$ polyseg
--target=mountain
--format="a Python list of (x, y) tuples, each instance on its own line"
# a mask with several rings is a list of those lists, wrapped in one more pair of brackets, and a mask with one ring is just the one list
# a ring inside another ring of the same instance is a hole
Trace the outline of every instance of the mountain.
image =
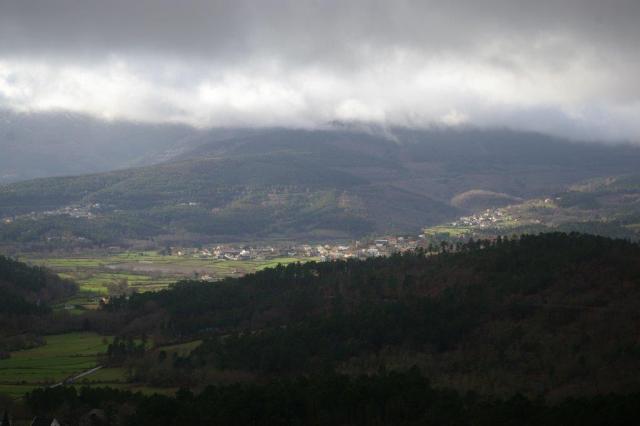
[(7, 110), (0, 110), (0, 183), (44, 177), (102, 172), (164, 161), (182, 152), (183, 147), (199, 133), (190, 127), (179, 125), (163, 125), (116, 121), (104, 121), (80, 114), (58, 112), (18, 113)]
[(539, 134), (505, 130), (447, 129), (416, 130), (400, 128), (384, 131), (345, 127), (323, 130), (269, 129), (219, 130), (203, 131), (170, 160), (156, 165), (89, 175), (31, 180), (0, 187), (0, 216), (6, 223), (0, 227), (0, 241), (53, 241), (81, 239), (102, 243), (133, 239), (160, 238), (167, 241), (205, 241), (231, 239), (292, 238), (318, 239), (335, 238), (352, 238), (374, 233), (393, 232), (416, 232), (423, 226), (441, 223), (472, 211), (479, 205), (549, 195), (586, 179), (632, 173), (640, 164), (640, 148), (626, 145), (609, 146), (571, 142)]

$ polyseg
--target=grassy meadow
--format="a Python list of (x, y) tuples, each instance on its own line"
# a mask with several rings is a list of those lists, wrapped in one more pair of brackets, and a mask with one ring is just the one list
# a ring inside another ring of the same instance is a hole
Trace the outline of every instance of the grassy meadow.
[[(99, 365), (99, 356), (107, 351), (107, 346), (113, 338), (109, 336), (101, 336), (95, 333), (69, 333), (49, 336), (45, 337), (46, 345), (35, 348), (21, 351), (12, 352), (9, 359), (0, 360), (0, 393), (15, 398), (19, 398), (26, 393), (36, 388), (48, 386), (61, 382), (68, 378)], [(107, 386), (120, 389), (126, 389), (148, 393), (166, 393), (170, 394), (176, 390), (172, 388), (154, 388), (138, 383), (129, 383), (124, 368), (103, 368), (74, 382), (76, 386)], [(184, 357), (203, 342), (198, 340), (177, 345), (163, 346), (156, 349), (170, 353), (176, 353)]]
[(98, 356), (106, 351), (111, 338), (92, 333), (69, 333), (65, 334), (45, 336), (46, 344), (36, 348), (13, 352), (9, 359), (0, 360), (0, 393), (12, 395), (20, 395), (34, 388), (49, 385), (60, 382), (73, 375), (90, 369), (98, 365)]
[(239, 276), (277, 265), (307, 260), (298, 258), (284, 257), (265, 260), (223, 260), (199, 257), (192, 255), (162, 255), (154, 251), (107, 253), (92, 252), (85, 255), (64, 254), (44, 256), (40, 254), (24, 255), (19, 259), (38, 266), (44, 266), (56, 272), (61, 276), (76, 281), (80, 286), (80, 293), (77, 300), (68, 302), (90, 309), (95, 303), (94, 297), (110, 295), (110, 288), (126, 283), (128, 289), (140, 292), (161, 290), (176, 281), (189, 278), (196, 279), (206, 276), (214, 280), (229, 277)]
[[(64, 334), (47, 336), (45, 345), (32, 349), (12, 352), (9, 359), (0, 360), (0, 394), (8, 395), (15, 398), (19, 397), (35, 388), (47, 386), (61, 382), (70, 377), (95, 367), (99, 364), (99, 355), (105, 353), (112, 337), (108, 336), (101, 336), (95, 333), (68, 333)], [(162, 388), (154, 388), (134, 383), (128, 383), (124, 369), (120, 368), (103, 368), (78, 380), (74, 386), (105, 386), (149, 393), (170, 393), (176, 389)], [(165, 346), (156, 349), (185, 356), (202, 343), (200, 340), (181, 344)]]

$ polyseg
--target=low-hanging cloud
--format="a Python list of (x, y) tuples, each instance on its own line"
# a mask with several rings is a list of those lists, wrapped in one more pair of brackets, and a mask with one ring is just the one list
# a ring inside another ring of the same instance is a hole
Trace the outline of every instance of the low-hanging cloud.
[(637, 0), (475, 1), (284, 1), (114, 0), (106, 1), (76, 0), (3, 0), (0, 4), (0, 105), (22, 111), (62, 109), (89, 113), (102, 118), (187, 123), (197, 126), (317, 126), (335, 120), (371, 121), (392, 125), (427, 126), (435, 123), (455, 125), (507, 126), (538, 130), (580, 138), (640, 140), (640, 54), (636, 46), (640, 36), (640, 4)]

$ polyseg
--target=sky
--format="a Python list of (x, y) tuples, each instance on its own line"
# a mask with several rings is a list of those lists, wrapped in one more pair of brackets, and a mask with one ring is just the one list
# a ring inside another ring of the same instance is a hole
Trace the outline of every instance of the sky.
[(218, 1), (190, 0), (0, 0), (0, 107), (24, 112), (62, 110), (89, 114), (103, 119), (182, 123), (200, 127), (272, 126), (317, 127), (336, 121), (371, 122), (387, 126), (495, 126), (538, 131), (579, 139), (640, 142), (640, 0), (449, 0), (445, 1), (371, 0), (240, 0)]

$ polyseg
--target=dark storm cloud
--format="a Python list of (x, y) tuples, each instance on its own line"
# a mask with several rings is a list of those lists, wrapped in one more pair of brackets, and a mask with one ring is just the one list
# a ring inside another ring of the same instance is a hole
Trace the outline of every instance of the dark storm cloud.
[[(28, 107), (66, 106), (75, 102), (70, 94), (76, 91), (80, 97), (93, 83), (107, 87), (94, 103), (82, 108), (111, 115), (110, 105), (127, 83), (147, 89), (133, 93), (139, 110), (149, 110), (148, 119), (161, 119), (151, 110), (174, 111), (172, 119), (218, 125), (223, 119), (245, 123), (312, 123), (334, 118), (379, 120), (413, 124), (452, 119), (491, 124), (514, 114), (504, 114), (505, 109), (522, 111), (515, 123), (527, 122), (527, 117), (540, 121), (538, 110), (553, 111), (576, 126), (588, 129), (594, 116), (610, 115), (626, 129), (622, 136), (637, 137), (633, 117), (640, 108), (640, 85), (635, 81), (640, 71), (640, 55), (636, 46), (640, 36), (640, 0), (472, 1), (282, 1), (106, 0), (0, 0), (0, 98)], [(270, 94), (286, 106), (274, 114), (274, 106), (258, 98)], [(186, 107), (186, 99), (198, 95), (203, 105)], [(58, 83), (55, 91), (40, 81), (51, 81), (53, 73)], [(113, 77), (106, 84), (104, 74)], [(64, 75), (83, 75), (72, 79)]]
[(400, 46), (435, 51), (446, 51), (450, 49), (471, 49), (497, 38), (515, 38), (524, 42), (548, 33), (566, 34), (580, 42), (625, 50), (634, 48), (639, 36), (640, 1), (632, 0), (596, 1), (592, 0), (518, 1), (508, 0), (472, 1), (310, 1), (298, 0), (284, 1), (264, 0), (260, 1), (128, 0), (3, 0), (0, 7), (1, 32), (0, 48), (3, 53), (102, 54), (109, 52), (148, 52), (198, 56), (212, 60), (217, 55), (237, 57), (255, 53), (305, 57), (318, 55), (322, 59), (347, 56), (352, 45), (369, 44), (373, 49)]

